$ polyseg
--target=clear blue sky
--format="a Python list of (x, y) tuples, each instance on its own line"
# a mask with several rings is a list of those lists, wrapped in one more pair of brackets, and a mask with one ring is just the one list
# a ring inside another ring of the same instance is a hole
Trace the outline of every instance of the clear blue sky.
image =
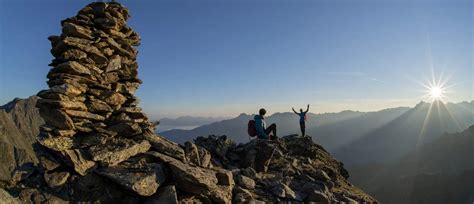
[[(262, 106), (267, 108), (270, 113), (290, 110), (291, 106), (299, 107), (311, 103), (313, 112), (330, 112), (348, 109), (365, 111), (400, 106), (412, 106), (421, 100), (425, 90), (419, 83), (430, 79), (432, 70), (437, 77), (449, 78), (448, 101), (473, 100), (473, 19), (474, 7), (471, 0), (422, 1), (411, 0), (377, 1), (330, 1), (266, 0), (244, 1), (224, 0), (206, 1), (192, 0), (186, 1), (132, 0), (120, 2), (129, 7), (132, 17), (128, 24), (142, 36), (142, 44), (139, 48), (139, 77), (144, 81), (137, 94), (142, 101), (141, 105), (152, 118), (171, 117), (182, 115), (233, 116), (241, 112), (252, 113)], [(60, 34), (60, 20), (74, 15), (90, 1), (40, 0), (0, 0), (0, 103), (4, 104), (15, 97), (27, 97), (46, 87), (47, 64), (51, 61), (49, 36)]]

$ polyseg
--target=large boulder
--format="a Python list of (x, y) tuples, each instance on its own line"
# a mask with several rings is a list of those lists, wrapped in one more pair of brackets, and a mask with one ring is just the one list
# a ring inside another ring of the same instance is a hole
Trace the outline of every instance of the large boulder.
[(194, 167), (186, 164), (176, 159), (157, 152), (149, 152), (149, 154), (154, 156), (158, 158), (169, 165), (173, 179), (176, 183), (177, 188), (185, 192), (206, 196), (214, 202), (219, 203), (232, 203), (232, 191), (233, 185), (232, 175), (223, 178), (223, 174), (217, 171), (211, 169), (207, 169), (199, 167)]

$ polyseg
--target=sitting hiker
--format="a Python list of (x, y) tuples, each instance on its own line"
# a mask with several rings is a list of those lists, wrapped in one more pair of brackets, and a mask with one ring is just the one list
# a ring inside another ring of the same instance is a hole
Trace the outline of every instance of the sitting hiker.
[[(257, 137), (260, 139), (270, 139), (274, 140), (277, 138), (276, 131), (276, 125), (275, 123), (271, 124), (268, 128), (266, 128), (266, 124), (264, 120), (264, 115), (266, 114), (266, 110), (262, 108), (262, 109), (259, 110), (259, 114), (254, 116), (256, 130), (257, 132)], [(272, 133), (272, 136), (270, 136), (270, 133)]]
[(309, 106), (310, 106), (308, 103), (307, 110), (303, 112), (303, 109), (300, 109), (300, 113), (296, 112), (294, 108), (292, 108), (293, 112), (299, 116), (299, 120), (301, 132), (303, 137), (305, 136), (305, 127), (306, 115), (309, 110)]

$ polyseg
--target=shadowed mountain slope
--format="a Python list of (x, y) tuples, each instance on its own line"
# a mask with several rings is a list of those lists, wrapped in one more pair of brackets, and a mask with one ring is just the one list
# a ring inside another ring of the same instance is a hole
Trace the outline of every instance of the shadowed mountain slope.
[(356, 164), (383, 162), (389, 162), (400, 158), (420, 145), (433, 141), (441, 136), (444, 132), (457, 132), (465, 129), (474, 123), (474, 101), (468, 103), (464, 102), (455, 104), (450, 103), (446, 104), (438, 101), (433, 103), (419, 103), (419, 104), (388, 123), (363, 136), (359, 139), (342, 147), (334, 152), (335, 156), (349, 165)]
[(356, 184), (373, 195), (383, 203), (472, 203), (474, 200), (474, 192), (472, 187), (474, 184), (474, 164), (472, 156), (472, 152), (474, 149), (474, 125), (462, 132), (451, 134), (445, 134), (432, 142), (426, 143), (397, 161), (390, 164), (368, 165), (349, 168), (353, 176), (351, 180)]
[(32, 145), (36, 137), (39, 133), (39, 126), (43, 124), (44, 120), (39, 115), (39, 113), (35, 105), (38, 98), (33, 96), (26, 99), (16, 99), (0, 107), (0, 148), (1, 152), (0, 157), (0, 183), (4, 184), (9, 182), (11, 178), (11, 175), (16, 168), (28, 163), (36, 163), (37, 159), (32, 147)]

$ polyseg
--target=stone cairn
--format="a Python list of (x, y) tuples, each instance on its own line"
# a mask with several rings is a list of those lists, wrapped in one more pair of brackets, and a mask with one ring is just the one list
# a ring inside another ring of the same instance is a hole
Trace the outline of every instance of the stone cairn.
[[(40, 173), (47, 191), (67, 201), (132, 201), (141, 202), (145, 198), (164, 203), (175, 202), (178, 191), (207, 197), (214, 202), (227, 203), (231, 202), (233, 180), (231, 172), (222, 169), (210, 170), (210, 153), (192, 144), (186, 145), (187, 157), (183, 147), (154, 134), (154, 126), (141, 111), (134, 93), (142, 82), (138, 77), (137, 50), (133, 47), (139, 45), (140, 36), (125, 23), (129, 17), (127, 8), (116, 2), (96, 2), (85, 6), (76, 16), (62, 20), (62, 36), (49, 36), (52, 46), (51, 53), (55, 58), (49, 66), (53, 67), (47, 74), (49, 89), (38, 92), (39, 99), (37, 106), (46, 122), (42, 127), (38, 141), (39, 145)], [(198, 165), (191, 166), (192, 161)]]

